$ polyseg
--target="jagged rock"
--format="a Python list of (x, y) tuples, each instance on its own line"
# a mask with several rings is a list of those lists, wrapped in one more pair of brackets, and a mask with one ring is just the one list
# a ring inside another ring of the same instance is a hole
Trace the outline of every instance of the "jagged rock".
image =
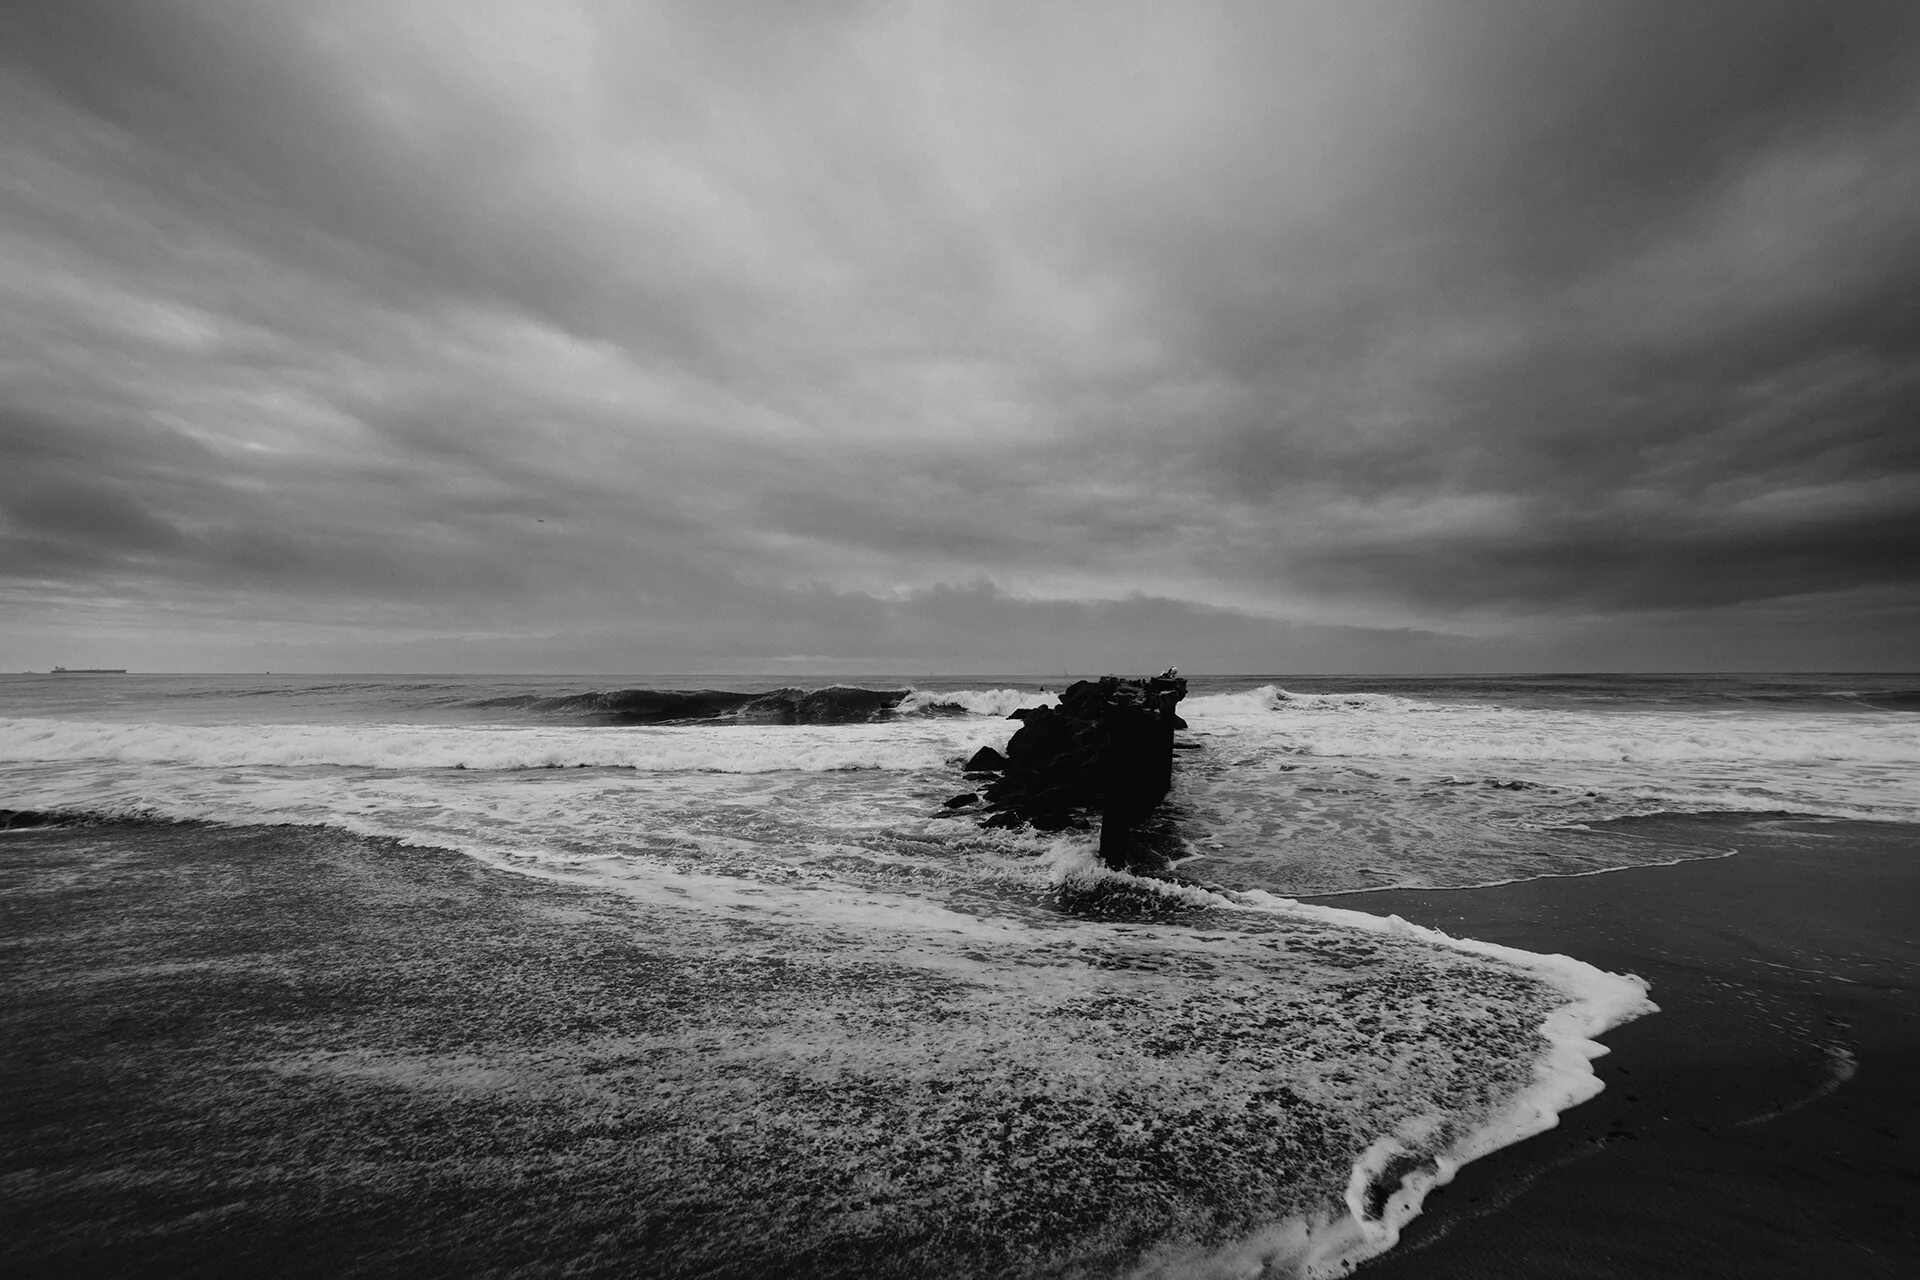
[(1000, 752), (989, 746), (983, 746), (964, 764), (964, 770), (969, 773), (981, 772), (994, 773), (1005, 769), (1007, 760)]
[(944, 808), (955, 809), (978, 803), (980, 798), (976, 793), (964, 793), (950, 798), (944, 802)]
[(1124, 865), (1129, 859), (1128, 833), (1155, 808), (1171, 786), (1173, 731), (1184, 724), (1173, 710), (1186, 692), (1186, 683), (1172, 671), (1147, 680), (1125, 680), (1112, 676), (1075, 683), (1061, 693), (1058, 707), (1019, 708), (1008, 717), (1022, 722), (1003, 756), (1001, 776), (982, 789), (991, 814), (982, 825), (997, 827), (1030, 825), (1043, 832), (1088, 827), (1087, 814), (1097, 811), (1101, 820), (1101, 855), (1111, 865)]

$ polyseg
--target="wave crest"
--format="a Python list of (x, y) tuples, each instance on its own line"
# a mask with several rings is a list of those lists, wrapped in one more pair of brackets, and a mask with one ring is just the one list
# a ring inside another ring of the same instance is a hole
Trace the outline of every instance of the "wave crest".
[(1454, 708), (1388, 694), (1361, 692), (1339, 693), (1298, 693), (1269, 684), (1241, 692), (1188, 697), (1181, 705), (1181, 715), (1188, 719), (1261, 715), (1277, 711), (1326, 713), (1369, 712), (1379, 714), (1399, 714), (1443, 712)]
[(1003, 688), (927, 691), (910, 688), (876, 689), (853, 685), (832, 685), (818, 688), (790, 687), (754, 692), (717, 689), (682, 690), (635, 688), (556, 695), (529, 693), (489, 697), (466, 704), (479, 709), (523, 711), (542, 716), (616, 725), (689, 724), (711, 721), (762, 724), (844, 724), (875, 723), (902, 716), (973, 716), (1003, 718), (1019, 708), (1058, 705), (1058, 697), (1051, 692)]
[(789, 687), (760, 692), (717, 690), (668, 690), (637, 688), (563, 695), (509, 695), (479, 700), (469, 705), (492, 709), (518, 709), (549, 715), (582, 717), (600, 723), (628, 725), (686, 723), (721, 719), (770, 724), (827, 724), (870, 723), (887, 717), (912, 691), (908, 689), (869, 689), (857, 686), (836, 685), (812, 689)]
[(984, 690), (914, 691), (899, 705), (900, 714), (961, 714), (1000, 718), (1005, 718), (1017, 709), (1060, 705), (1057, 695), (1044, 691), (1037, 692), (1010, 688), (997, 688)]

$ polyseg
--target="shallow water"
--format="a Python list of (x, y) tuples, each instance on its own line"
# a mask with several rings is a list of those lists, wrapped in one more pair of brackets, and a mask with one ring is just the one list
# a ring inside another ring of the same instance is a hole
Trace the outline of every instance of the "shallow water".
[[(848, 1143), (832, 1078), (892, 1106), (885, 1124), (929, 1189), (986, 1176), (985, 1202), (1121, 1159), (1134, 1141), (1059, 1116), (1235, 1117), (1208, 1150), (1265, 1171), (1225, 1217), (1172, 1209), (1155, 1240), (1130, 1244), (1139, 1265), (1184, 1267), (1238, 1247), (1328, 1268), (1388, 1245), (1426, 1187), (1464, 1158), (1524, 1134), (1593, 1090), (1591, 1036), (1647, 1008), (1640, 986), (1562, 958), (1482, 949), (1357, 913), (1335, 915), (1291, 901), (1304, 894), (1405, 885), (1449, 888), (1722, 854), (1727, 831), (1711, 824), (1654, 840), (1632, 823), (1645, 815), (1791, 812), (1920, 819), (1920, 721), (1911, 678), (1606, 677), (1347, 682), (1254, 677), (1194, 680), (1164, 838), (1190, 888), (1100, 870), (1087, 836), (986, 831), (940, 802), (968, 786), (958, 767), (980, 745), (1006, 746), (1009, 709), (1048, 700), (1046, 680), (865, 682), (863, 690), (790, 690), (786, 681), (465, 678), (18, 677), (0, 681), (0, 807), (244, 825), (299, 823), (455, 850), (517, 872), (612, 889), (641, 904), (705, 998), (702, 1034), (749, 1091), (772, 1091), (795, 1122), (767, 1125), (705, 1174), (724, 1199), (732, 1169), (771, 1161), (824, 1177)], [(1041, 1173), (981, 1148), (938, 1175), (920, 1165), (925, 1143), (965, 1128), (947, 1103), (954, 1080), (976, 1107), (1010, 1095), (1072, 1104), (1018, 1144)], [(670, 1109), (712, 1105), (702, 1071), (690, 1066)], [(787, 974), (769, 1000), (723, 975)], [(699, 712), (679, 721), (630, 723), (664, 705)], [(656, 696), (711, 688), (746, 697), (677, 701)], [(845, 1230), (866, 1210), (849, 1202), (826, 1216)], [(883, 1143), (856, 1144), (877, 1167), (890, 1167)], [(1295, 1155), (1278, 1163), (1259, 1154), (1283, 1139)], [(1309, 1112), (1311, 1138), (1288, 1127)]]

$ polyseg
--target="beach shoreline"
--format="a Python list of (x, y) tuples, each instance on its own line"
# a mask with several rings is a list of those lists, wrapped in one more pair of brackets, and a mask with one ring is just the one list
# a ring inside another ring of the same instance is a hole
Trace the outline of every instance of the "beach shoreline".
[[(1784, 819), (1743, 822), (1731, 856), (1465, 890), (1365, 892), (1311, 899), (1535, 951), (1555, 951), (1648, 980), (1661, 1012), (1609, 1031), (1609, 1053), (1594, 1063), (1606, 1091), (1561, 1115), (1557, 1128), (1476, 1161), (1432, 1195), (1395, 1250), (1363, 1265), (1362, 1274), (1382, 1277), (1702, 1277), (1906, 1276), (1920, 1272), (1920, 1240), (1911, 1211), (1920, 1158), (1920, 830), (1909, 825)], [(1647, 821), (1647, 835), (1669, 841), (1691, 823), (1703, 838), (1721, 829), (1697, 819)]]
[[(631, 897), (497, 870), (464, 855), (306, 828), (108, 827), (19, 829), (4, 835), (6, 1046), (0, 1259), (16, 1275), (620, 1273), (670, 1245), (632, 1193), (646, 1131), (633, 1102), (653, 1083), (633, 1062), (604, 1077), (560, 1046), (634, 1014), (635, 981), (671, 984), (672, 962)], [(1920, 1172), (1907, 1145), (1920, 1120), (1912, 827), (1779, 820), (1745, 824), (1734, 856), (1470, 890), (1366, 892), (1312, 900), (1647, 977), (1663, 1011), (1606, 1032), (1601, 1095), (1562, 1114), (1558, 1127), (1468, 1164), (1365, 1274), (1420, 1276), (1904, 1276), (1920, 1254), (1902, 1211)], [(510, 1078), (528, 1069), (585, 1087), (585, 1111)], [(877, 1276), (883, 1257), (808, 1258), (823, 1273)], [(723, 1275), (771, 1274), (749, 1248)], [(261, 1087), (261, 1060), (300, 1064)], [(392, 1075), (396, 1061), (433, 1072), (426, 1082)], [(1675, 820), (1647, 825), (1665, 848), (1676, 838)], [(1096, 1259), (1072, 1275), (1118, 1275)]]
[[(1528, 976), (1436, 944), (1359, 936), (1349, 927), (1197, 902), (1175, 907), (1217, 927), (1149, 926), (1155, 945), (1140, 947), (1131, 928), (1032, 902), (1024, 929), (952, 913), (892, 936), (894, 948), (849, 948), (796, 914), (678, 905), (673, 882), (639, 893), (502, 870), (468, 854), (311, 826), (87, 822), (15, 830), (0, 840), (0, 1080), (0, 1268), (17, 1275), (452, 1274), (883, 1277), (1183, 1277), (1245, 1243), (1296, 1263), (1351, 1253), (1344, 1210), (1359, 1152), (1446, 1097), (1465, 1112), (1526, 1080), (1531, 1023), (1552, 995)], [(1446, 999), (1472, 977), (1494, 1000), (1391, 1037), (1381, 1018), (1393, 1001)], [(1354, 1055), (1390, 1045), (1405, 1092), (1368, 1082)], [(767, 891), (757, 880), (691, 879), (749, 902)], [(984, 951), (976, 963), (935, 940), (958, 927)], [(1247, 928), (1251, 960), (1231, 944)]]

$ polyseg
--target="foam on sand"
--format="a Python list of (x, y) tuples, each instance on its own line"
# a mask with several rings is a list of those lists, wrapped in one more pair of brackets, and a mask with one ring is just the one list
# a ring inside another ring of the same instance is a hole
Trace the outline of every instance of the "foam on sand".
[(1468, 1124), (1439, 1110), (1409, 1113), (1389, 1131), (1378, 1134), (1353, 1162), (1344, 1197), (1344, 1210), (1279, 1221), (1222, 1250), (1162, 1253), (1133, 1274), (1138, 1277), (1336, 1276), (1393, 1247), (1432, 1189), (1448, 1183), (1468, 1162), (1556, 1126), (1560, 1113), (1592, 1098), (1604, 1089), (1590, 1062), (1609, 1051), (1594, 1038), (1617, 1025), (1658, 1011), (1642, 978), (1610, 973), (1565, 955), (1539, 953), (1452, 935), (1401, 919), (1301, 902), (1260, 891), (1217, 893), (1199, 887), (1148, 882), (1087, 865), (1070, 849), (1056, 859), (1056, 873), (1067, 879), (1124, 881), (1188, 901), (1220, 900), (1239, 909), (1294, 920), (1314, 920), (1359, 932), (1486, 957), (1525, 972), (1558, 994), (1537, 1028), (1541, 1049), (1531, 1063), (1531, 1079)]
[(1256, 891), (1245, 896), (1263, 905), (1313, 915), (1353, 927), (1422, 940), (1507, 961), (1529, 970), (1560, 990), (1568, 1001), (1550, 1012), (1539, 1027), (1547, 1052), (1534, 1063), (1534, 1081), (1476, 1129), (1433, 1150), (1431, 1129), (1421, 1125), (1378, 1138), (1355, 1166), (1346, 1199), (1351, 1216), (1345, 1230), (1323, 1238), (1332, 1246), (1305, 1274), (1337, 1274), (1392, 1247), (1433, 1188), (1447, 1184), (1468, 1162), (1556, 1126), (1560, 1113), (1597, 1095), (1605, 1088), (1591, 1067), (1592, 1060), (1610, 1051), (1594, 1038), (1612, 1028), (1659, 1010), (1649, 996), (1649, 984), (1636, 975), (1612, 974), (1566, 955), (1537, 953), (1469, 938), (1460, 938), (1389, 915), (1385, 917), (1294, 901)]
[[(1333, 1275), (1390, 1246), (1427, 1191), (1469, 1158), (1550, 1124), (1557, 1110), (1592, 1093), (1590, 1034), (1646, 1007), (1643, 988), (1568, 960), (1465, 942), (1396, 921), (1253, 894), (1225, 894), (1105, 871), (1087, 840), (1059, 839), (1036, 869), (1052, 892), (1078, 897), (1050, 911), (998, 896), (990, 909), (827, 879), (781, 883), (689, 870), (641, 857), (493, 859), (497, 866), (621, 894), (620, 937), (645, 939), (645, 983), (622, 982), (579, 1035), (489, 1051), (324, 1046), (273, 1051), (269, 1069), (301, 1089), (364, 1082), (482, 1106), (502, 1092), (539, 1111), (647, 1136), (621, 1145), (623, 1186), (650, 1204), (660, 1249), (682, 1275), (741, 1268), (777, 1273), (796, 1259), (889, 1249), (931, 1275), (1136, 1274), (1144, 1277)], [(279, 828), (272, 848), (329, 834)], [(727, 1249), (742, 1240), (770, 1253), (746, 1258)]]

